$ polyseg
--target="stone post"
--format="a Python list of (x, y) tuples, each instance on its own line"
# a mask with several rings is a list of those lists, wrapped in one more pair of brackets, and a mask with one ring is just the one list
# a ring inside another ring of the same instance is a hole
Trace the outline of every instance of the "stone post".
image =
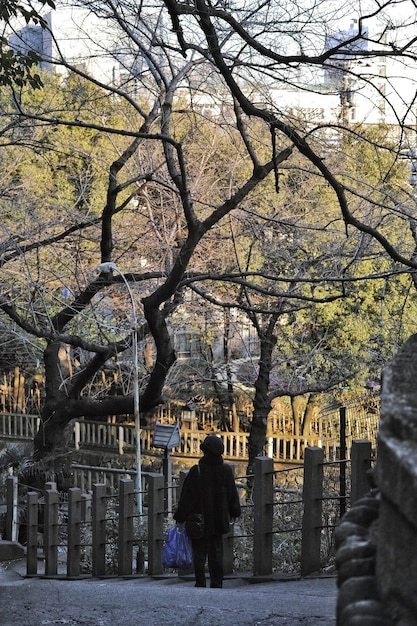
[(322, 518), (323, 484), (323, 470), (324, 452), (322, 448), (316, 447), (306, 447), (304, 454), (304, 467), (303, 496), (304, 508), (302, 524), (301, 570), (301, 575), (303, 576), (319, 570), (321, 566), (320, 548), (321, 544)]
[[(230, 527), (229, 533), (223, 536), (223, 567), (225, 575), (229, 575), (233, 573), (234, 569), (234, 527), (232, 524)], [(235, 474), (235, 470), (234, 466), (231, 466), (234, 477)]]
[(134, 499), (135, 494), (133, 481), (129, 479), (121, 479), (119, 482), (119, 516), (118, 539), (118, 576), (132, 575), (133, 545), (134, 541), (133, 534)]
[(68, 492), (68, 539), (67, 562), (67, 577), (78, 577), (80, 574), (81, 538), (81, 490), (78, 488), (70, 488)]
[(6, 498), (7, 502), (6, 511), (6, 518), (5, 539), (11, 541), (16, 542), (18, 539), (18, 478), (15, 476), (8, 476), (6, 479)]
[(103, 576), (105, 573), (105, 561), (106, 539), (106, 486), (103, 484), (93, 484), (92, 514), (92, 576)]
[(38, 571), (37, 539), (38, 535), (39, 516), (38, 493), (36, 492), (29, 492), (27, 502), (27, 576), (37, 575)]
[(50, 576), (58, 574), (58, 555), (59, 505), (59, 494), (56, 487), (56, 483), (52, 482), (48, 482), (45, 486), (45, 503), (44, 526), (45, 571), (45, 574)]
[(164, 512), (164, 475), (156, 473), (149, 473), (148, 476), (148, 572), (151, 576), (163, 573), (162, 558), (163, 534)]
[(273, 459), (266, 457), (256, 457), (254, 467), (254, 475), (255, 473), (253, 494), (254, 502), (254, 542), (253, 546), (254, 566), (254, 576), (267, 575), (272, 573), (273, 510), (274, 498), (273, 484), (274, 480), (274, 466)]
[(370, 479), (369, 474), (371, 467), (371, 442), (368, 440), (353, 440), (351, 448), (351, 506), (358, 500), (367, 494), (370, 490)]

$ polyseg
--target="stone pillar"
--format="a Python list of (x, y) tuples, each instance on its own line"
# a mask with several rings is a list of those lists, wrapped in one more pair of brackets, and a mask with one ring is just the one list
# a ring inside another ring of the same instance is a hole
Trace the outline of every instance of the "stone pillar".
[(44, 539), (45, 561), (45, 575), (56, 575), (58, 572), (58, 555), (59, 533), (59, 494), (57, 490), (55, 482), (49, 482), (45, 484), (45, 497), (44, 520)]
[(302, 523), (301, 567), (301, 575), (304, 576), (319, 570), (321, 566), (321, 558), (320, 554), (321, 546), (322, 514), (323, 492), (323, 475), (324, 449), (317, 447), (306, 447), (304, 454), (304, 466), (303, 497), (304, 509)]
[(95, 577), (105, 575), (106, 524), (106, 486), (103, 484), (93, 484), (92, 514), (92, 575)]
[(121, 479), (119, 482), (119, 516), (118, 539), (118, 576), (131, 575), (132, 571), (134, 534), (133, 527), (134, 505), (135, 494), (134, 491), (134, 482), (129, 479)]
[(15, 476), (8, 476), (6, 479), (6, 516), (5, 539), (10, 541), (17, 542), (18, 538), (18, 478)]
[(80, 566), (81, 560), (81, 490), (78, 488), (70, 488), (68, 491), (68, 516), (67, 531), (68, 537), (67, 560), (67, 577), (79, 576), (81, 570)]
[(37, 547), (38, 531), (39, 517), (38, 492), (29, 492), (27, 502), (27, 576), (36, 575), (38, 574), (38, 558)]
[(164, 514), (164, 475), (156, 473), (148, 473), (148, 567), (148, 573), (150, 576), (163, 574), (162, 558)]
[(258, 456), (255, 460), (254, 468), (255, 473), (253, 499), (254, 497), (254, 540), (253, 544), (254, 572), (254, 576), (269, 575), (272, 573), (272, 543), (274, 491), (274, 466), (273, 459), (268, 457)]
[(372, 450), (370, 441), (366, 440), (353, 440), (351, 448), (351, 506), (353, 506), (356, 501), (368, 494), (371, 488), (370, 475)]
[(381, 400), (381, 414), (376, 471), (376, 478), (381, 494), (379, 525), (377, 544), (377, 583), (382, 600), (396, 618), (396, 624), (405, 626), (414, 623), (417, 612), (416, 582), (417, 578), (417, 560), (414, 555), (417, 544), (417, 334), (411, 337), (384, 370)]

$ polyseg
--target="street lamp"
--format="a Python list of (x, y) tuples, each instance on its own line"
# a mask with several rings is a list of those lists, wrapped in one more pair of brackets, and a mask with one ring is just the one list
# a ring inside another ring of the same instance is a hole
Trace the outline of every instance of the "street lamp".
[(121, 277), (125, 284), (128, 291), (132, 307), (131, 324), (133, 361), (133, 388), (134, 410), (135, 431), (136, 445), (136, 482), (137, 502), (138, 514), (142, 516), (142, 486), (141, 463), (140, 421), (139, 404), (139, 389), (138, 366), (138, 346), (136, 324), (136, 308), (134, 298), (129, 284), (123, 272), (119, 269), (115, 263), (111, 262), (104, 262), (98, 266), (98, 270), (103, 273), (109, 273), (113, 271), (117, 272)]

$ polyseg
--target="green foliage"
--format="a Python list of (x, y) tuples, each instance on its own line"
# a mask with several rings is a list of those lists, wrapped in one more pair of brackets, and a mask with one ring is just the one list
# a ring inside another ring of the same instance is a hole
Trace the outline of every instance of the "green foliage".
[(25, 492), (28, 485), (37, 484), (44, 485), (45, 482), (53, 481), (63, 484), (65, 480), (62, 461), (67, 461), (66, 457), (60, 457), (57, 455), (48, 457), (46, 456), (40, 460), (33, 459), (33, 444), (21, 443), (9, 444), (0, 452), (0, 482), (3, 482), (9, 472), (18, 477), (21, 491)]
[[(0, 3), (0, 19), (7, 23), (9, 23), (12, 18), (19, 17), (23, 17), (26, 23), (32, 22), (36, 24), (45, 25), (44, 21), (38, 10), (36, 10), (33, 6), (24, 4), (18, 0), (2, 0)], [(48, 5), (51, 9), (55, 9), (55, 3), (51, 0), (39, 0), (39, 4), (43, 7)]]
[[(82, 301), (71, 311), (72, 298), (93, 282), (101, 255), (108, 254), (126, 270), (142, 274), (133, 288), (139, 304), (168, 284), (167, 299), (160, 298), (160, 311), (171, 312), (182, 301), (174, 328), (183, 327), (199, 332), (207, 308), (212, 315), (212, 326), (202, 333), (203, 358), (192, 362), (185, 375), (192, 380), (192, 367), (200, 367), (201, 378), (231, 387), (240, 385), (251, 398), (259, 366), (256, 353), (241, 355), (230, 349), (224, 369), (215, 371), (213, 344), (220, 333), (225, 347), (230, 338), (217, 321), (223, 310), (242, 310), (236, 328), (245, 314), (261, 336), (276, 313), (276, 344), (270, 385), (263, 395), (307, 394), (310, 390), (353, 387), (366, 377), (377, 377), (384, 361), (411, 326), (415, 312), (413, 299), (407, 295), (407, 278), (397, 283), (373, 275), (395, 269), (392, 263), (381, 263), (382, 249), (369, 238), (346, 230), (335, 191), (307, 158), (296, 151), (278, 167), (279, 194), (273, 171), (240, 200), (234, 194), (271, 159), (271, 125), (241, 111), (237, 120), (229, 93), (201, 57), (179, 70), (179, 59), (173, 53), (171, 37), (161, 24), (158, 41), (147, 40), (144, 27), (140, 46), (126, 34), (126, 45), (150, 69), (127, 77), (127, 84), (137, 80), (141, 95), (132, 97), (122, 84), (106, 89), (77, 75), (54, 76), (43, 74), (32, 82), (26, 76), (35, 68), (36, 57), (28, 57), (20, 75), (9, 83), (22, 89), (3, 89), (0, 94), (4, 129), (1, 146), (0, 218), (5, 262), (2, 267), (3, 288), (21, 321), (40, 337), (37, 349), (46, 346), (58, 311), (68, 313), (64, 331), (109, 346), (129, 330), (126, 288), (115, 284), (103, 289), (85, 309)], [(394, 240), (410, 247), (411, 241), (393, 211), (405, 194), (398, 189), (405, 170), (396, 160), (385, 128), (353, 132), (306, 125), (300, 118), (300, 132), (346, 187), (352, 213), (359, 218), (366, 217)], [(49, 369), (60, 373), (57, 396), (71, 389), (74, 373), (95, 372), (98, 357), (91, 369), (84, 368), (79, 351)], [(193, 98), (211, 91), (217, 96), (226, 91), (221, 116), (202, 115), (198, 106), (192, 107)], [(4, 19), (19, 15), (43, 26), (40, 16), (16, 2), (5, 3)], [(224, 212), (194, 250), (193, 242), (198, 240), (198, 219), (204, 219), (220, 208)], [(291, 145), (292, 137), (277, 136), (276, 152)], [(191, 99), (177, 98), (173, 92), (179, 84), (179, 94), (188, 86)], [(7, 56), (9, 68), (19, 59), (18, 53)], [(160, 133), (176, 141), (162, 145)], [(159, 115), (146, 117), (153, 110), (153, 96)], [(255, 98), (264, 90), (253, 82)], [(391, 320), (401, 314), (401, 328)], [(140, 139), (128, 134), (142, 129)], [(89, 382), (80, 377), (87, 395)], [(83, 355), (86, 362), (92, 355), (86, 348)], [(159, 49), (166, 35), (168, 44)], [(35, 89), (43, 80), (44, 90)]]
[[(6, 38), (2, 36), (0, 39), (0, 86), (12, 86), (23, 87), (27, 85), (34, 89), (40, 89), (43, 85), (42, 79), (38, 73), (34, 71), (41, 59), (35, 52), (29, 50), (27, 53), (17, 50), (11, 49)], [(44, 18), (40, 15), (39, 11), (32, 6), (23, 4), (17, 0), (3, 0), (0, 4), (0, 19), (7, 24), (15, 18), (23, 18), (27, 24), (31, 23), (40, 25), (43, 28), (47, 27)], [(41, 7), (48, 6), (52, 9), (56, 8), (53, 0), (39, 0)]]
[(29, 471), (32, 471), (33, 465), (32, 456), (33, 452), (33, 448), (32, 444), (25, 444), (10, 444), (3, 449), (0, 453), (0, 475), (1, 483), (3, 483), (7, 475), (11, 472), (15, 475), (21, 478)]
[(0, 37), (0, 86), (14, 86), (21, 87), (28, 85), (33, 89), (39, 89), (44, 85), (39, 74), (33, 71), (37, 66), (40, 61), (39, 56), (31, 50), (26, 54), (19, 51), (15, 51), (7, 47), (7, 41), (4, 37)]
[[(108, 177), (107, 164), (114, 160), (127, 143), (127, 139), (108, 137), (96, 130), (70, 126), (35, 125), (29, 122), (15, 129), (12, 124), (9, 132), (4, 133), (0, 151), (2, 162), (2, 176), (0, 187), (1, 238), (4, 243), (4, 253), (13, 257), (3, 269), (3, 279), (10, 282), (16, 297), (15, 303), (23, 318), (37, 326), (44, 314), (54, 314), (78, 288), (82, 273), (74, 272), (73, 262), (98, 263), (96, 244), (99, 233), (99, 216), (105, 202)], [(122, 112), (121, 108), (116, 111), (111, 101), (99, 101), (96, 88), (80, 84), (79, 80), (70, 78), (64, 82), (57, 77), (44, 74), (43, 79), (46, 89), (35, 92), (27, 86), (21, 90), (20, 98), (27, 111), (35, 115), (41, 110), (65, 110), (68, 118), (76, 111), (86, 120), (111, 119), (116, 123)], [(18, 251), (38, 240), (49, 242), (23, 257)], [(0, 101), (5, 120), (10, 120), (10, 101), (4, 92)], [(84, 320), (83, 325), (87, 333), (88, 322)], [(97, 261), (90, 261), (94, 254)]]

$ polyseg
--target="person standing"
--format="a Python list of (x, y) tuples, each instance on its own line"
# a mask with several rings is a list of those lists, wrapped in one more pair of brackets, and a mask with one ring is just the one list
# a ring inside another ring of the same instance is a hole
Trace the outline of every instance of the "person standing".
[(240, 516), (241, 510), (239, 498), (231, 466), (223, 462), (224, 445), (222, 441), (217, 435), (208, 435), (202, 443), (200, 448), (204, 455), (190, 470), (184, 482), (174, 519), (179, 523), (183, 523), (188, 520), (192, 520), (196, 514), (202, 513), (204, 518), (204, 535), (200, 538), (192, 538), (193, 563), (195, 575), (195, 587), (206, 587), (205, 565), (207, 559), (210, 578), (210, 587), (215, 588), (221, 588), (223, 584), (223, 535), (229, 532), (229, 525), (230, 521)]

